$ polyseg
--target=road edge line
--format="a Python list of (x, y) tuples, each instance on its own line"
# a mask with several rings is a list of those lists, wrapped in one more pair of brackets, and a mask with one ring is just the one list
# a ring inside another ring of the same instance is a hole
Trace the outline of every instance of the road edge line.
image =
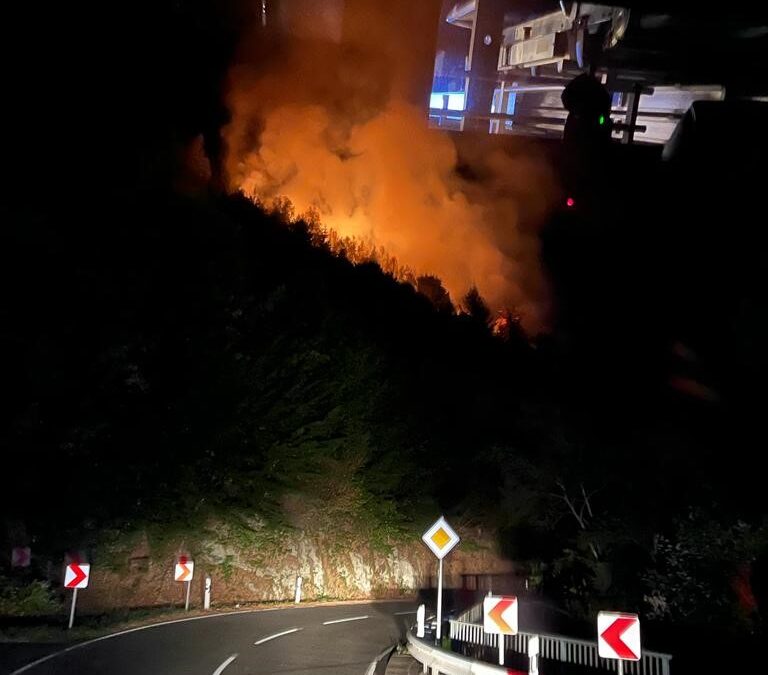
[(213, 675), (221, 675), (226, 668), (238, 657), (238, 654), (234, 654), (229, 657), (214, 671)]
[(366, 671), (365, 675), (374, 675), (380, 661), (385, 657), (390, 654), (396, 649), (397, 645), (396, 644), (389, 647), (379, 654), (369, 665)]
[(19, 675), (35, 667), (52, 659), (80, 648), (88, 646), (95, 643), (132, 633), (153, 628), (180, 623), (206, 619), (211, 619), (219, 617), (275, 611), (288, 608), (281, 607), (279, 608), (263, 608), (251, 610), (243, 610), (204, 615), (171, 620), (136, 627), (101, 636), (79, 643), (70, 646), (66, 648), (48, 655), (23, 666), (16, 670), (11, 672), (10, 675)]
[(154, 623), (123, 630), (94, 638), (70, 646), (29, 663), (16, 670), (12, 671), (9, 675), (18, 675), (52, 659), (69, 652), (105, 640), (139, 631), (162, 626), (191, 621), (243, 614), (248, 614), (295, 609), (309, 609), (317, 607), (339, 606), (361, 604), (380, 604), (402, 602), (404, 600), (394, 599), (367, 600), (363, 599), (328, 603), (308, 604), (302, 608), (292, 605), (276, 607), (265, 607), (254, 609), (238, 610), (183, 618)]

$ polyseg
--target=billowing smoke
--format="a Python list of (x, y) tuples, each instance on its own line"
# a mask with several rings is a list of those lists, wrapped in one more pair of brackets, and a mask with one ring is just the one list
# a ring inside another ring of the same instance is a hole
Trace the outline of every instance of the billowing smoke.
[(266, 203), (277, 197), (289, 197), (298, 214), (313, 209), (326, 227), (384, 250), (416, 273), (438, 275), (456, 303), (474, 284), (493, 309), (516, 308), (528, 329), (540, 328), (544, 297), (538, 259), (537, 226), (544, 217), (553, 188), (548, 166), (531, 152), (512, 155), (492, 146), (460, 158), (455, 141), (446, 133), (428, 129), (425, 108), (434, 47), (436, 12), (410, 9), (422, 3), (349, 2), (342, 16), (343, 2), (330, 3), (339, 9), (338, 22), (326, 7), (320, 19), (313, 16), (313, 3), (298, 1), (280, 6), (281, 37), (267, 31), (256, 31), (244, 48), (240, 63), (231, 71), (230, 102), (233, 119), (227, 130), (228, 172), (234, 186)]

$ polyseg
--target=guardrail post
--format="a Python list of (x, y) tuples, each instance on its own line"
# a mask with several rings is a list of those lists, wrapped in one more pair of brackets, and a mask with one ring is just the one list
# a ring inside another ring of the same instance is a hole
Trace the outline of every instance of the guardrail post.
[(528, 641), (529, 671), (529, 675), (538, 675), (539, 637), (537, 636), (532, 636)]

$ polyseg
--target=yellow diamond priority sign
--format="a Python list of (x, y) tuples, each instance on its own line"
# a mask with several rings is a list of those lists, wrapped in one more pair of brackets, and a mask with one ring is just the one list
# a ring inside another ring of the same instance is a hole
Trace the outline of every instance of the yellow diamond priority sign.
[(422, 538), (425, 543), (436, 556), (439, 560), (443, 558), (461, 541), (458, 535), (442, 516), (426, 531)]

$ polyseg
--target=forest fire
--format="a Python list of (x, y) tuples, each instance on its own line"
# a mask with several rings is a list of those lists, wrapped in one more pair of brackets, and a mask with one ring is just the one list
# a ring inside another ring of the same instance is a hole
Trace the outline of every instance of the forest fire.
[(286, 222), (292, 224), (303, 222), (307, 227), (314, 244), (325, 246), (334, 254), (343, 257), (354, 264), (375, 263), (387, 274), (397, 280), (418, 287), (418, 277), (414, 270), (401, 263), (382, 246), (378, 246), (372, 238), (354, 234), (344, 235), (339, 232), (346, 230), (356, 232), (361, 230), (360, 225), (349, 228), (339, 227), (335, 220), (323, 220), (314, 205), (305, 211), (298, 212), (291, 198), (280, 196), (273, 198), (265, 198), (257, 189), (245, 193), (268, 212), (277, 215)]
[(511, 321), (509, 316), (505, 313), (502, 313), (494, 319), (491, 325), (492, 333), (497, 336), (506, 336), (509, 332)]
[[(762, 166), (768, 153), (768, 20), (740, 3), (685, 9), (499, 0), (175, 0), (170, 2), (7, 4), (8, 50), (3, 227), (0, 242), (3, 489), (0, 496), (0, 675), (357, 673), (388, 668), (392, 653), (406, 671), (462, 661), (469, 670), (697, 675), (759, 671), (768, 643), (768, 512), (760, 440), (765, 434), (768, 309)], [(526, 635), (543, 635), (540, 665), (534, 638), (488, 642), (480, 627), (442, 641), (443, 618), (483, 615), (509, 634), (517, 608)], [(407, 626), (444, 608), (418, 639)], [(518, 598), (487, 599), (489, 588)]]
[(460, 160), (456, 145), (447, 134), (427, 129), (425, 110), (408, 97), (406, 84), (413, 74), (384, 49), (407, 49), (404, 43), (370, 32), (364, 40), (348, 33), (339, 44), (327, 39), (297, 37), (295, 33), (279, 42), (282, 58), (272, 60), (268, 70), (252, 65), (259, 57), (247, 56), (231, 72), (230, 108), (234, 117), (227, 130), (228, 170), (232, 186), (264, 204), (289, 198), (298, 217), (308, 213), (328, 230), (330, 244), (355, 262), (374, 259), (396, 278), (413, 282), (415, 274), (439, 277), (455, 305), (475, 286), (494, 312), (509, 307), (519, 312), (527, 329), (539, 329), (546, 296), (539, 267), (537, 226), (547, 210), (552, 190), (551, 172), (544, 162), (535, 156), (511, 157), (493, 147), (480, 159), (477, 173), (483, 180), (465, 178), (457, 170)]

